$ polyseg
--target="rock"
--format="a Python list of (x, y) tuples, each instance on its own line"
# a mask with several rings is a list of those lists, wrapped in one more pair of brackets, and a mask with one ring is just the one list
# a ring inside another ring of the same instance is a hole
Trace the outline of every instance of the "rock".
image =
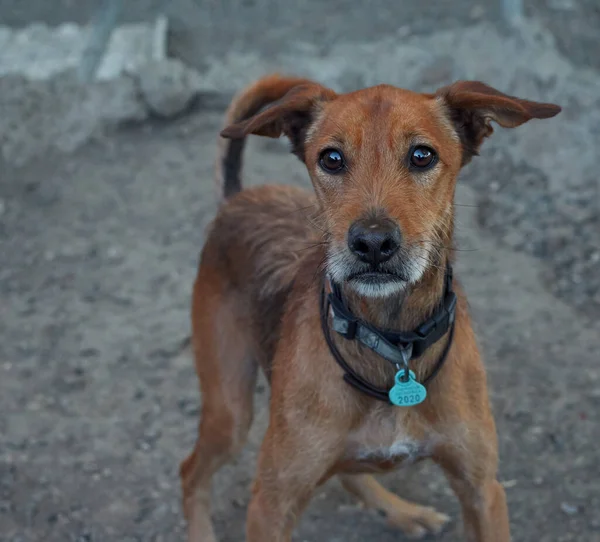
[(231, 500), (231, 503), (235, 508), (242, 509), (245, 507), (245, 503), (243, 499), (238, 497), (236, 497)]
[(189, 399), (185, 398), (178, 401), (178, 408), (187, 416), (194, 417), (198, 416), (199, 412), (199, 407), (198, 402), (194, 399)]
[[(33, 80), (46, 80), (78, 68), (83, 54), (88, 44), (89, 30), (86, 26), (66, 23), (53, 27), (38, 23), (33, 23), (23, 28), (15, 29), (0, 25), (0, 76), (7, 74), (19, 74)], [(125, 73), (135, 72), (138, 68), (152, 59), (157, 60), (164, 57), (167, 31), (167, 25), (165, 17), (159, 17), (153, 22), (141, 22), (121, 25), (113, 30), (97, 71), (96, 80), (106, 80), (117, 78)]]
[(44, 80), (35, 80), (12, 74), (0, 76), (0, 153), (7, 162), (20, 167), (37, 156), (53, 150), (71, 152), (108, 128), (129, 121), (140, 121), (147, 117), (146, 105), (139, 98), (135, 80), (129, 76), (121, 76), (115, 79), (82, 86), (76, 80), (74, 72), (67, 71)]
[[(137, 73), (144, 68), (144, 82), (150, 93), (149, 103), (156, 105), (159, 111), (181, 111), (189, 98), (194, 79), (182, 66), (165, 61), (166, 19), (159, 17), (155, 23), (138, 23), (119, 27), (114, 30), (94, 80), (87, 85), (81, 84), (77, 76), (82, 54), (88, 42), (88, 29), (82, 25), (66, 24), (53, 28), (35, 23), (17, 31), (0, 25), (0, 155), (9, 163), (20, 167), (37, 156), (53, 151), (72, 152), (92, 138), (102, 134), (104, 130), (124, 122), (144, 120), (148, 114), (146, 102), (139, 97)], [(149, 72), (153, 72), (162, 76), (158, 84)], [(172, 82), (164, 83), (165, 73), (171, 76)]]
[(567, 515), (570, 516), (578, 515), (576, 514), (579, 512), (579, 508), (577, 506), (570, 504), (566, 502), (562, 502), (560, 506), (561, 511)]
[(181, 61), (173, 59), (151, 62), (142, 67), (138, 72), (137, 76), (142, 98), (147, 105), (151, 112), (161, 117), (171, 117), (183, 112), (198, 95), (202, 89), (201, 79), (198, 73), (186, 67)]
[(123, 258), (123, 252), (120, 248), (112, 246), (107, 249), (106, 254), (107, 259), (112, 262), (117, 262), (122, 260)]

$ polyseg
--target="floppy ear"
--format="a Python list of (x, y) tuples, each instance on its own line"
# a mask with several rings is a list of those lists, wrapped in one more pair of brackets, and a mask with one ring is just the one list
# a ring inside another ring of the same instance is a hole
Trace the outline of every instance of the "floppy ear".
[(441, 88), (434, 94), (443, 101), (448, 110), (450, 117), (461, 140), (463, 148), (463, 165), (469, 162), (473, 156), (478, 154), (478, 150), (484, 139), (494, 133), (490, 121), (494, 121), (504, 128), (514, 128), (532, 119), (542, 119), (554, 117), (561, 111), (561, 107), (557, 105), (526, 100), (506, 95), (478, 81), (460, 81), (451, 85)]
[(337, 96), (335, 92), (312, 81), (301, 79), (282, 79), (271, 79), (271, 86), (260, 89), (262, 96), (255, 96), (255, 100), (260, 103), (263, 109), (258, 108), (256, 113), (249, 117), (229, 125), (221, 133), (222, 137), (232, 139), (242, 139), (251, 134), (277, 138), (283, 134), (288, 137), (292, 145), (292, 152), (302, 160), (304, 159), (304, 145), (308, 129), (323, 104)]

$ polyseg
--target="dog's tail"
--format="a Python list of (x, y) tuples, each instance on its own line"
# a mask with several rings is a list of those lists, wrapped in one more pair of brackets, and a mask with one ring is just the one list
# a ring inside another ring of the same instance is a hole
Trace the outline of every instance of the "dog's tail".
[[(264, 107), (281, 98), (290, 90), (306, 80), (300, 78), (286, 77), (275, 74), (260, 79), (246, 88), (234, 97), (226, 113), (224, 127), (244, 121), (261, 111)], [(241, 180), (240, 176), (245, 139), (228, 139), (219, 137), (216, 170), (216, 182), (219, 192), (223, 198), (228, 198), (241, 190)]]

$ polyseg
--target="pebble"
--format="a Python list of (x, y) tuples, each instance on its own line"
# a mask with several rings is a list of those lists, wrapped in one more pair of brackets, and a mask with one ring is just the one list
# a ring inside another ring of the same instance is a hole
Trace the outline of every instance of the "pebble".
[(185, 398), (178, 401), (178, 408), (186, 415), (192, 417), (196, 417), (199, 413), (199, 406), (197, 400), (187, 399)]
[(475, 4), (469, 13), (469, 17), (473, 20), (478, 20), (482, 18), (485, 14), (485, 8), (481, 5), (479, 4)]
[(573, 516), (577, 514), (579, 512), (579, 508), (576, 506), (566, 502), (562, 502), (564, 503), (561, 503), (560, 508), (562, 512), (569, 516)]
[(145, 397), (145, 393), (143, 389), (139, 388), (135, 390), (134, 397), (135, 400), (139, 400)]
[(155, 427), (151, 427), (145, 431), (143, 435), (145, 440), (150, 443), (152, 443), (157, 440), (162, 436), (162, 434), (161, 430)]
[(232, 505), (237, 508), (244, 508), (245, 504), (244, 500), (236, 497), (232, 499)]
[(151, 111), (161, 117), (171, 117), (180, 113), (185, 110), (202, 89), (202, 81), (199, 74), (185, 66), (181, 61), (170, 59), (147, 64), (138, 71), (140, 93), (142, 97)]
[(405, 25), (400, 27), (397, 31), (397, 37), (401, 38), (405, 38), (409, 36), (410, 35), (412, 31), (410, 26), (409, 25)]
[(109, 260), (114, 261), (119, 260), (122, 256), (122, 251), (117, 247), (112, 246), (114, 247), (109, 247), (106, 252), (106, 255)]

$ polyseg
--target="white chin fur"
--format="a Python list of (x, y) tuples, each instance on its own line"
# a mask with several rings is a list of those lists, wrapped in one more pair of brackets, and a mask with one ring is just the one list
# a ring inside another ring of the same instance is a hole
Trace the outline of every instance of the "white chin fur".
[[(413, 247), (411, 257), (405, 262), (405, 272), (408, 278), (407, 282), (391, 281), (389, 283), (377, 284), (362, 283), (356, 280), (351, 281), (349, 284), (358, 294), (366, 297), (379, 298), (395, 295), (405, 290), (408, 285), (414, 285), (422, 278), (428, 266), (428, 244), (420, 247)], [(353, 257), (345, 251), (333, 251), (329, 253), (327, 266), (328, 274), (333, 281), (339, 284), (346, 282), (348, 270), (351, 268), (354, 262)]]
[(364, 283), (357, 280), (353, 280), (349, 282), (349, 286), (358, 294), (365, 297), (378, 298), (386, 297), (396, 295), (402, 292), (406, 287), (407, 283), (396, 281), (390, 281), (389, 283), (375, 284)]
[(409, 284), (416, 284), (423, 276), (427, 268), (428, 262), (428, 251), (426, 246), (413, 249), (414, 255), (410, 259), (407, 266), (408, 279)]

